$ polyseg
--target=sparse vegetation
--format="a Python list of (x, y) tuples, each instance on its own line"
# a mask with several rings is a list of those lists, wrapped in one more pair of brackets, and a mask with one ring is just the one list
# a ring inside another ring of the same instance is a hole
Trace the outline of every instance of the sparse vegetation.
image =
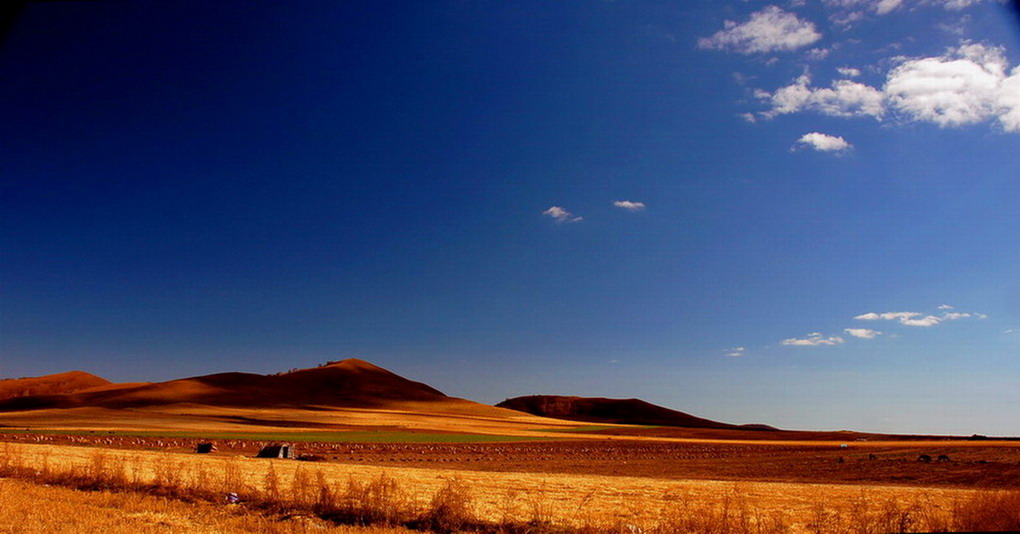
[[(804, 531), (814, 533), (858, 532), (862, 533), (969, 530), (1006, 530), (1020, 528), (1020, 491), (971, 491), (948, 499), (922, 493), (905, 499), (874, 496), (864, 491), (843, 502), (834, 502), (819, 494), (806, 521), (799, 520), (786, 511), (763, 507), (752, 487), (737, 483), (713, 500), (701, 499), (677, 489), (657, 499), (658, 516), (650, 520), (622, 507), (614, 510), (592, 510), (596, 489), (577, 495), (578, 501), (559, 503), (542, 487), (506, 492), (495, 510), (480, 511), (474, 494), (480, 489), (457, 477), (448, 477), (430, 494), (384, 473), (368, 479), (349, 477), (345, 483), (330, 479), (322, 470), (293, 462), (261, 461), (243, 465), (238, 458), (219, 458), (212, 462), (183, 463), (180, 455), (147, 453), (132, 455), (103, 450), (80, 451), (85, 454), (72, 460), (44, 447), (4, 443), (0, 445), (0, 476), (32, 483), (120, 495), (111, 498), (143, 506), (168, 507), (167, 501), (225, 505), (225, 495), (237, 493), (239, 502), (232, 513), (252, 516), (234, 531), (282, 532), (279, 518), (305, 517), (329, 525), (369, 526), (449, 533), (456, 532), (556, 533), (681, 532), (733, 534), (740, 533), (766, 534)], [(259, 465), (262, 471), (251, 472), (251, 465)]]

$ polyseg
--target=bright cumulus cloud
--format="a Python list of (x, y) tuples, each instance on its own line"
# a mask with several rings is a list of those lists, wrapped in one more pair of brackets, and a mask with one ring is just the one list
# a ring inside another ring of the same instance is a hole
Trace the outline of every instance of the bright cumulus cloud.
[(889, 73), (884, 89), (889, 106), (910, 119), (931, 122), (943, 127), (959, 126), (997, 119), (1006, 131), (1020, 131), (1020, 67), (1014, 68), (1011, 75), (1007, 75), (1008, 63), (1001, 48), (966, 43), (941, 56), (907, 60)]
[[(793, 113), (809, 111), (837, 117), (872, 117), (879, 121), (889, 115), (907, 122), (930, 122), (942, 127), (954, 127), (996, 120), (1006, 132), (1020, 132), (1020, 65), (1011, 69), (1002, 48), (966, 42), (939, 56), (905, 59), (889, 72), (882, 87), (878, 88), (847, 79), (834, 80), (829, 87), (813, 86), (810, 74), (801, 75), (791, 84), (771, 92), (758, 90), (755, 95), (771, 107), (758, 115), (766, 118)], [(844, 77), (853, 74), (843, 70)]]
[(808, 334), (805, 338), (792, 338), (786, 339), (781, 342), (782, 345), (799, 346), (807, 346), (836, 345), (844, 343), (845, 339), (837, 336), (825, 337), (820, 333), (817, 332)]
[(834, 136), (818, 132), (812, 132), (802, 136), (798, 141), (794, 148), (803, 147), (808, 147), (817, 151), (838, 153), (847, 151), (853, 146), (842, 137)]
[(583, 221), (583, 217), (577, 216), (565, 209), (559, 206), (553, 206), (542, 212), (542, 213), (552, 218), (557, 222), (562, 223), (568, 223)]
[(812, 22), (801, 19), (794, 14), (787, 12), (776, 6), (768, 6), (761, 10), (753, 13), (748, 21), (741, 23), (727, 20), (724, 24), (724, 28), (709, 37), (699, 39), (698, 44), (701, 48), (725, 50), (747, 54), (780, 51), (791, 51), (814, 43), (822, 37)]
[(857, 338), (868, 339), (872, 339), (883, 334), (883, 332), (871, 329), (863, 328), (847, 328), (843, 331), (850, 335)]
[(614, 201), (613, 204), (614, 206), (630, 211), (638, 211), (643, 210), (647, 207), (643, 202), (639, 202), (626, 200), (620, 201)]

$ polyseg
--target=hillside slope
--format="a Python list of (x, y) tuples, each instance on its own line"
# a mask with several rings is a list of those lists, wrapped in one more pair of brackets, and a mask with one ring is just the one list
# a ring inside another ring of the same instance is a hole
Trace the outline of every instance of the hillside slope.
[(544, 395), (511, 398), (499, 403), (496, 406), (520, 411), (539, 416), (593, 423), (604, 423), (718, 429), (772, 429), (763, 425), (742, 426), (723, 423), (702, 418), (646, 402), (639, 399), (616, 399), (587, 397)]
[(0, 402), (10, 399), (26, 397), (70, 394), (82, 391), (112, 385), (110, 381), (83, 371), (76, 370), (68, 372), (35, 377), (16, 378), (0, 380)]
[(358, 359), (348, 359), (314, 368), (273, 375), (262, 375), (246, 373), (223, 373), (120, 388), (78, 392), (42, 391), (30, 396), (9, 397), (0, 401), (0, 410), (20, 410), (83, 407), (128, 408), (186, 403), (219, 406), (293, 408), (313, 406), (344, 407), (372, 407), (400, 401), (433, 401), (449, 399), (443, 393), (423, 383), (411, 381), (382, 368)]

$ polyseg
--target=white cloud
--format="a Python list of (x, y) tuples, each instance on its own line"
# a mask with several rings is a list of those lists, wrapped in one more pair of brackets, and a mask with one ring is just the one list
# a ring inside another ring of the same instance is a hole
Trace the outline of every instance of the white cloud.
[[(854, 319), (870, 321), (883, 320), (897, 321), (903, 325), (909, 326), (928, 327), (937, 325), (947, 321), (952, 321), (974, 317), (975, 318), (986, 318), (986, 314), (943, 311), (945, 312), (941, 316), (927, 315), (920, 312), (894, 312), (876, 313), (872, 312), (860, 315), (854, 317)], [(942, 305), (938, 307), (941, 310), (953, 309), (947, 305)]]
[(958, 47), (951, 49), (941, 56), (907, 60), (889, 73), (883, 90), (890, 106), (909, 119), (936, 123), (942, 127), (959, 126), (998, 119), (1006, 131), (1020, 131), (1020, 69), (1015, 68), (1009, 77), (1006, 73), (1008, 65), (1002, 48), (965, 43)]
[(844, 67), (837, 68), (837, 72), (841, 75), (847, 78), (851, 78), (856, 77), (861, 75), (861, 71), (858, 68)]
[[(847, 79), (834, 80), (829, 87), (814, 87), (808, 74), (801, 75), (791, 84), (771, 92), (760, 90), (755, 92), (756, 97), (768, 104), (770, 109), (758, 115), (764, 118), (773, 118), (779, 115), (808, 111), (839, 117), (870, 117), (880, 120), (891, 114), (905, 122), (930, 122), (942, 127), (956, 127), (996, 120), (1006, 132), (1020, 132), (1020, 66), (1010, 67), (1001, 47), (965, 42), (939, 56), (905, 59), (888, 73), (881, 89)], [(841, 75), (853, 74), (841, 69)]]
[(745, 351), (745, 347), (741, 346), (742, 347), (737, 347), (730, 349), (726, 349), (726, 356), (731, 357), (739, 357), (743, 356)]
[(816, 88), (810, 86), (810, 76), (806, 74), (801, 76), (792, 84), (770, 93), (763, 91), (756, 93), (759, 98), (770, 101), (772, 109), (762, 115), (769, 118), (779, 115), (807, 111), (816, 111), (825, 115), (843, 117), (868, 116), (880, 119), (884, 113), (883, 98), (882, 92), (872, 87), (846, 79), (834, 81), (829, 88)]
[(559, 223), (570, 223), (582, 221), (584, 217), (575, 216), (567, 210), (558, 206), (553, 206), (542, 212), (542, 213), (552, 218)]
[(920, 318), (908, 319), (901, 319), (900, 323), (907, 326), (930, 327), (941, 323), (943, 321), (939, 317), (928, 315)]
[(618, 201), (613, 202), (614, 206), (624, 209), (628, 211), (640, 211), (645, 209), (646, 205), (642, 202), (638, 202), (626, 200)]
[(958, 11), (979, 3), (983, 0), (913, 0), (909, 1), (905, 0), (823, 0), (822, 2), (826, 7), (844, 10), (846, 14), (856, 14), (861, 15), (863, 11), (871, 11), (878, 15), (883, 15), (893, 12), (902, 6), (910, 4), (921, 6), (940, 6), (947, 10)]
[(792, 338), (786, 339), (781, 342), (782, 345), (801, 346), (837, 345), (846, 342), (842, 337), (835, 336), (829, 337), (825, 337), (820, 333), (817, 332), (808, 334), (805, 338)]
[(854, 319), (871, 321), (878, 320), (894, 320), (904, 325), (926, 327), (933, 326), (941, 322), (940, 318), (930, 315), (925, 316), (919, 312), (894, 312), (876, 313), (872, 312), (853, 317)]
[(831, 52), (831, 50), (826, 48), (813, 48), (808, 50), (806, 54), (806, 59), (813, 61), (819, 61), (823, 60), (827, 58)]
[(817, 132), (812, 132), (802, 136), (794, 147), (809, 147), (817, 151), (828, 152), (845, 152), (853, 146), (842, 137), (834, 136)]
[(865, 339), (872, 339), (883, 334), (883, 332), (871, 329), (863, 328), (847, 328), (843, 331), (854, 337)]
[(727, 20), (724, 24), (724, 29), (717, 32), (710, 37), (698, 39), (699, 48), (726, 50), (747, 54), (780, 51), (791, 51), (811, 44), (822, 38), (812, 22), (801, 19), (794, 14), (787, 12), (776, 6), (769, 6), (752, 14), (747, 22), (739, 23)]
[(969, 313), (947, 312), (942, 315), (942, 320), (955, 320), (972, 317), (972, 314)]

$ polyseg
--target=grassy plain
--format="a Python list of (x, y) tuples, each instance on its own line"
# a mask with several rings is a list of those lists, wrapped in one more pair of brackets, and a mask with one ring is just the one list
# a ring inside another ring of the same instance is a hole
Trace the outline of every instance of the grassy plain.
[[(338, 502), (355, 490), (359, 501), (372, 502), (371, 487), (389, 487), (376, 495), (376, 507), (392, 510), (387, 526), (423, 526), (452, 490), (463, 526), (495, 531), (498, 526), (542, 526), (529, 531), (616, 531), (640, 529), (650, 532), (673, 532), (679, 524), (692, 531), (752, 532), (943, 531), (957, 528), (967, 515), (1006, 494), (1011, 500), (1006, 509), (1020, 503), (1020, 492), (992, 493), (970, 489), (868, 484), (864, 485), (698, 480), (665, 480), (657, 478), (545, 473), (499, 472), (264, 460), (233, 455), (215, 456), (140, 450), (109, 450), (101, 448), (14, 443), (0, 443), (0, 472), (57, 483), (70, 481), (88, 489), (123, 490), (199, 498), (215, 503), (229, 492), (237, 492), (243, 501), (258, 505), (251, 509), (253, 525), (239, 531), (260, 531), (259, 521), (268, 521), (265, 510), (315, 516), (316, 506), (324, 492)], [(694, 528), (696, 521), (708, 521), (726, 528)], [(278, 528), (298, 528), (293, 524), (275, 520)], [(195, 526), (192, 531), (226, 531)], [(11, 522), (6, 506), (3, 521)]]

